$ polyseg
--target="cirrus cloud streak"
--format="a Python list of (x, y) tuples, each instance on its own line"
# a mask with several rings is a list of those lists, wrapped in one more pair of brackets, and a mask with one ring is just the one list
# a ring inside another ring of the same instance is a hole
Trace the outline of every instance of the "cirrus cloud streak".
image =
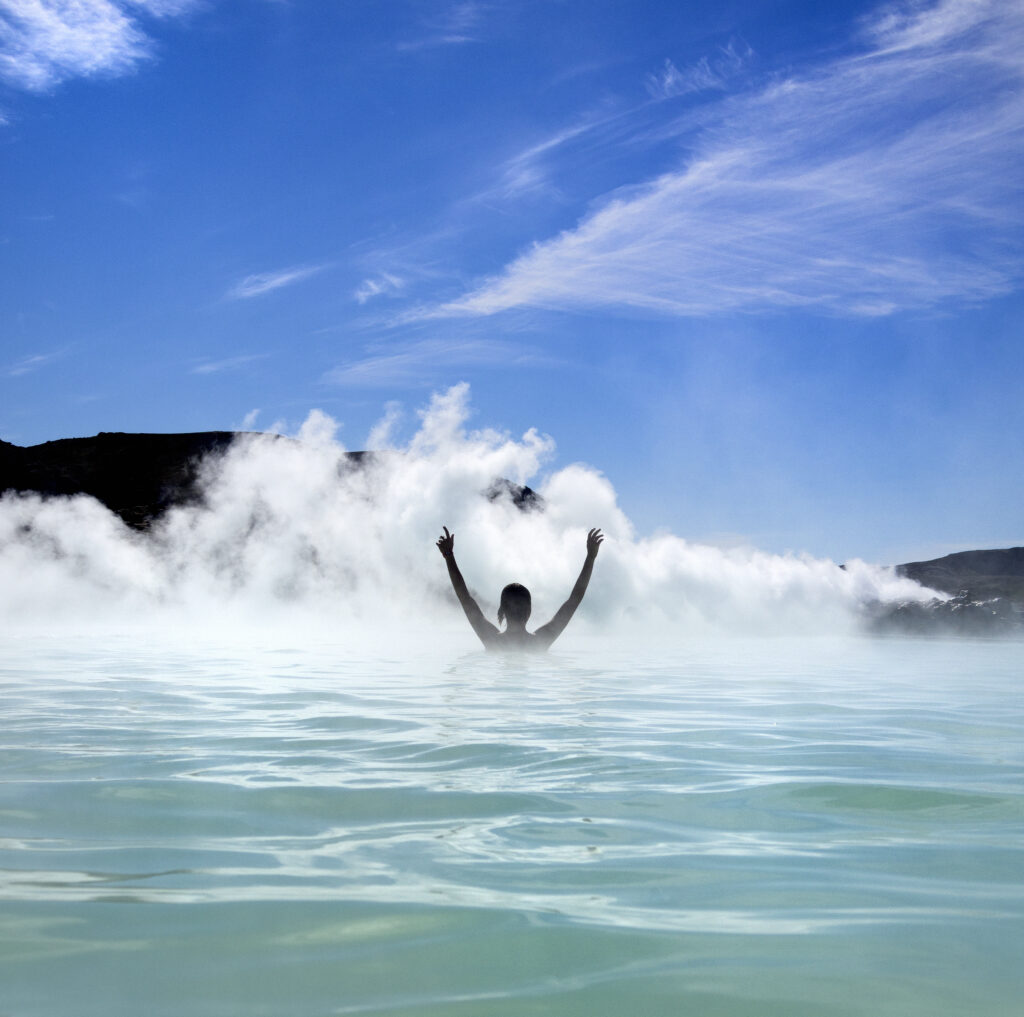
[(249, 275), (229, 289), (227, 296), (232, 299), (245, 299), (264, 294), (304, 280), (326, 268), (326, 265), (313, 265), (309, 266), (297, 266), (279, 270)]
[(718, 119), (705, 128), (684, 164), (644, 184), (615, 192), (570, 230), (535, 244), (494, 277), (460, 298), (414, 313), (420, 318), (488, 315), (514, 308), (645, 310), (683, 316), (804, 306), (832, 314), (871, 316), (956, 301), (978, 301), (1009, 292), (1021, 278), (1022, 158), (1024, 154), (1024, 8), (988, 0), (945, 0), (928, 8), (888, 7), (866, 26), (857, 52), (762, 89), (722, 101)]
[(389, 346), (381, 350), (372, 351), (362, 358), (345, 363), (328, 371), (322, 380), (330, 383), (348, 387), (417, 387), (433, 383), (437, 373), (469, 367), (503, 369), (526, 367), (552, 366), (554, 360), (520, 344), (498, 340), (468, 338), (464, 339), (426, 339), (407, 344)]

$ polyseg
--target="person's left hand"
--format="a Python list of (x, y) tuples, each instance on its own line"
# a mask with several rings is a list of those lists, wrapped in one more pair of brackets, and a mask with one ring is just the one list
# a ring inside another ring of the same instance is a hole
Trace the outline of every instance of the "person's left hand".
[(446, 558), (454, 554), (454, 534), (448, 532), (447, 527), (443, 527), (444, 531), (444, 535), (439, 538), (436, 543), (439, 550), (443, 557)]
[(587, 552), (588, 556), (596, 557), (597, 554), (604, 537), (599, 528), (594, 528), (589, 531), (586, 544)]

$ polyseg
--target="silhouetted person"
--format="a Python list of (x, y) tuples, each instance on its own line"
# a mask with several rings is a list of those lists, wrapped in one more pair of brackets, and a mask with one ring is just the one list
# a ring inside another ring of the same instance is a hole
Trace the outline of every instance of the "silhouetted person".
[(599, 529), (591, 529), (587, 535), (585, 563), (569, 597), (551, 621), (531, 634), (525, 628), (531, 612), (531, 597), (527, 588), (517, 583), (508, 584), (502, 591), (497, 615), (499, 623), (504, 621), (506, 626), (504, 632), (488, 621), (469, 591), (454, 557), (454, 536), (444, 526), (444, 535), (438, 539), (437, 545), (446, 562), (453, 587), (466, 616), (477, 635), (488, 650), (508, 648), (545, 651), (563, 631), (581, 602), (587, 589), (600, 545), (604, 538)]

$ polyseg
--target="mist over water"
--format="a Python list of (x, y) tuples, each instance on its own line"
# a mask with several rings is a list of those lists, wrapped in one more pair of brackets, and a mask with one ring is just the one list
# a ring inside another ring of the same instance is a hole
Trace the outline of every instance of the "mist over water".
[[(91, 497), (6, 496), (0, 503), (0, 612), (20, 624), (178, 624), (224, 628), (306, 625), (344, 639), (378, 641), (382, 632), (465, 628), (434, 543), (443, 524), (455, 533), (459, 563), (484, 612), (493, 618), (499, 590), (513, 579), (533, 592), (534, 625), (544, 624), (565, 599), (583, 561), (586, 530), (599, 525), (606, 535), (588, 595), (569, 633), (601, 630), (613, 636), (715, 632), (836, 634), (857, 629), (866, 603), (932, 597), (931, 593), (885, 569), (854, 561), (841, 570), (832, 560), (699, 545), (672, 534), (640, 536), (618, 504), (614, 485), (595, 467), (577, 464), (551, 469), (554, 441), (532, 429), (517, 440), (495, 430), (469, 430), (469, 389), (463, 383), (433, 397), (409, 442), (354, 463), (344, 457), (334, 420), (314, 409), (292, 441), (259, 434), (241, 436), (225, 454), (202, 464), (202, 504), (174, 508), (145, 535), (133, 531)], [(524, 512), (508, 494), (487, 497), (498, 477), (535, 488), (544, 506)], [(375, 444), (388, 446), (391, 417), (374, 429)]]

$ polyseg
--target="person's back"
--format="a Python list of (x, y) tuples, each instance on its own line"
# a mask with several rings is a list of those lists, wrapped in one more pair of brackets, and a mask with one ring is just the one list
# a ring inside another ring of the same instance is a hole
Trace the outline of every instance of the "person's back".
[(473, 629), (488, 650), (506, 649), (521, 651), (545, 651), (563, 631), (582, 600), (588, 586), (598, 551), (603, 538), (600, 530), (596, 528), (590, 530), (587, 537), (585, 562), (571, 594), (550, 622), (531, 633), (525, 628), (533, 607), (529, 589), (515, 582), (503, 588), (498, 613), (499, 624), (505, 622), (504, 632), (488, 621), (469, 592), (454, 557), (454, 536), (444, 527), (444, 535), (437, 540), (437, 545), (446, 561), (453, 588)]
[(546, 640), (537, 633), (498, 630), (490, 643), (485, 643), (488, 649), (501, 649), (543, 652), (547, 650), (553, 640)]

